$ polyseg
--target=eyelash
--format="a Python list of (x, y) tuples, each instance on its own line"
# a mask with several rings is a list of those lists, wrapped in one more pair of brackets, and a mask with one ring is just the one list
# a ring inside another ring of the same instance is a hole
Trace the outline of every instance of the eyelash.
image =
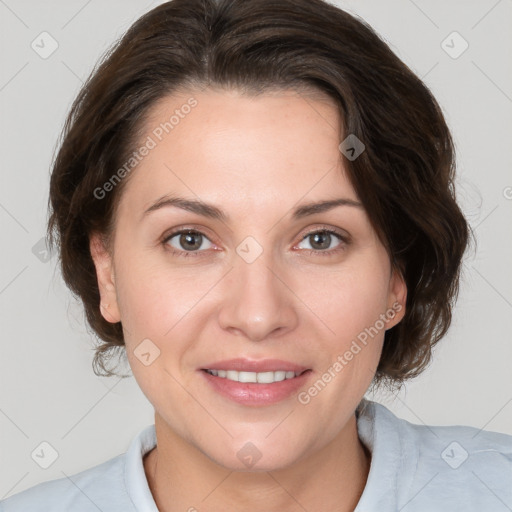
[[(350, 238), (331, 228), (320, 228), (307, 233), (302, 238), (299, 243), (303, 241), (310, 236), (319, 233), (324, 233), (336, 236), (341, 242), (337, 248), (325, 251), (310, 249), (301, 249), (309, 255), (333, 256), (346, 249), (346, 247), (350, 242)], [(205, 251), (183, 251), (172, 248), (168, 243), (171, 239), (177, 235), (190, 233), (195, 234), (199, 234), (208, 239), (209, 239), (205, 234), (198, 230), (190, 228), (185, 229), (179, 229), (165, 236), (162, 243), (167, 251), (174, 255), (181, 257), (201, 257)]]

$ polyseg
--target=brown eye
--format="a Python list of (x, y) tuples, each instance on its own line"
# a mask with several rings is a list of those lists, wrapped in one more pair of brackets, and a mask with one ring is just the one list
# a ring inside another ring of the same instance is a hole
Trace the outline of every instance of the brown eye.
[(325, 232), (318, 232), (307, 236), (310, 238), (310, 244), (314, 250), (319, 250), (328, 249), (331, 244), (332, 240), (332, 234)]
[(308, 241), (310, 246), (302, 248), (310, 253), (325, 254), (327, 255), (332, 254), (344, 249), (348, 242), (347, 237), (333, 230), (327, 229), (322, 229), (311, 232), (304, 236), (301, 242)]
[[(206, 241), (211, 244), (206, 236), (199, 232), (194, 230), (182, 230), (169, 235), (164, 241), (164, 243), (170, 245), (177, 252), (198, 252)], [(202, 248), (205, 249), (211, 248), (207, 246)]]

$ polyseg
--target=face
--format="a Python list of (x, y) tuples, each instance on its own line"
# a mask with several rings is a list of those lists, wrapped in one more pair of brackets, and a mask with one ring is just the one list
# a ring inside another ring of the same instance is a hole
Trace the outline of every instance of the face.
[[(379, 359), (385, 332), (403, 317), (406, 290), (402, 279), (391, 270), (389, 259), (345, 173), (339, 145), (343, 139), (337, 107), (327, 99), (305, 97), (289, 90), (250, 98), (237, 92), (206, 90), (164, 98), (151, 109), (144, 140), (150, 148), (130, 176), (120, 200), (111, 254), (104, 251), (97, 236), (91, 237), (91, 249), (97, 270), (104, 316), (110, 322), (122, 321), (128, 359), (138, 384), (155, 409), (157, 420), (176, 436), (226, 468), (245, 469), (245, 455), (261, 457), (257, 468), (269, 470), (285, 467), (324, 448), (343, 432), (373, 378)], [(305, 207), (333, 200), (329, 208)]]

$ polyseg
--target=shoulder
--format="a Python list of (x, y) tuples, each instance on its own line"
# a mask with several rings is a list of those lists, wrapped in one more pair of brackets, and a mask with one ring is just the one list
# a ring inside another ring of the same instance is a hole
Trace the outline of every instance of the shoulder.
[(130, 511), (134, 510), (125, 489), (124, 480), (124, 461), (125, 453), (93, 467), (73, 475), (41, 483), (6, 499), (0, 502), (0, 512), (28, 512), (85, 512), (102, 510), (109, 511)]
[(512, 436), (462, 425), (446, 426), (439, 426), (411, 423), (397, 417), (383, 405), (372, 402), (370, 413), (373, 417), (375, 428), (394, 433), (396, 451), (399, 455), (398, 467), (400, 504), (404, 512), (440, 509), (447, 510), (455, 506), (467, 510), (509, 510), (512, 505)]
[[(443, 468), (450, 474), (455, 474), (456, 469), (463, 468), (468, 472), (499, 469), (504, 471), (503, 475), (512, 478), (512, 435), (490, 431), (462, 425), (444, 426), (413, 424), (404, 420), (399, 420), (402, 431), (407, 432), (407, 437), (414, 441), (417, 447), (418, 459), (418, 468), (433, 466)], [(509, 488), (512, 480), (508, 480)]]

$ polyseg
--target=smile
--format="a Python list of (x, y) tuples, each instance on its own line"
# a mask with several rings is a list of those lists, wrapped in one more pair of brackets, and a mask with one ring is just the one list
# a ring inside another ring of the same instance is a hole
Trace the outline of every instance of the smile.
[(206, 369), (205, 371), (211, 375), (242, 383), (254, 383), (269, 384), (282, 381), (288, 379), (292, 379), (299, 376), (302, 372), (297, 372), (281, 370), (275, 371), (256, 372), (229, 370), (220, 370)]
[(299, 392), (308, 382), (312, 377), (312, 369), (289, 361), (275, 359), (255, 360), (243, 358), (236, 358), (222, 361), (211, 361), (198, 369), (203, 381), (216, 394), (245, 406), (262, 407), (278, 403), (287, 399)]

